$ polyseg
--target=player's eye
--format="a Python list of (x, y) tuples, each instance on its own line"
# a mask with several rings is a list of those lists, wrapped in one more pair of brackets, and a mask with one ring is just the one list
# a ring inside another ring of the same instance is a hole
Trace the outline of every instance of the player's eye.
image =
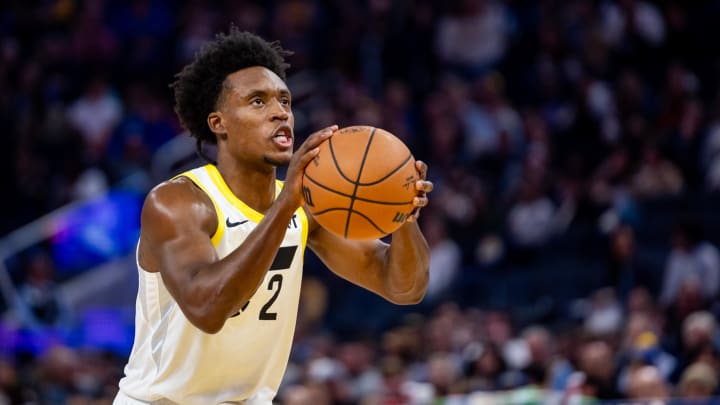
[(286, 97), (284, 97), (280, 99), (280, 103), (283, 105), (290, 105), (291, 103), (291, 102), (290, 98)]
[(264, 101), (260, 98), (254, 98), (251, 102), (252, 104), (257, 105), (263, 105), (264, 103)]

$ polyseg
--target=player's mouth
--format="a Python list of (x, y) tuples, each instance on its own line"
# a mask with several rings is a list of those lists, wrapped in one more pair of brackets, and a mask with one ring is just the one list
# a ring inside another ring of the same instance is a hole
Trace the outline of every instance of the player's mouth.
[(287, 149), (292, 147), (293, 143), (293, 133), (291, 127), (287, 125), (282, 125), (276, 129), (272, 138), (273, 142), (282, 149)]

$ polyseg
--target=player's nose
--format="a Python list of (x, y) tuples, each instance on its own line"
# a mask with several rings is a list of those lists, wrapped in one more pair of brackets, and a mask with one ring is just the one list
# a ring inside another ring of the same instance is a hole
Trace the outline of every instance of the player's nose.
[(289, 119), (290, 115), (288, 108), (279, 101), (275, 100), (272, 104), (272, 108), (271, 112), (273, 120), (281, 120), (285, 121)]

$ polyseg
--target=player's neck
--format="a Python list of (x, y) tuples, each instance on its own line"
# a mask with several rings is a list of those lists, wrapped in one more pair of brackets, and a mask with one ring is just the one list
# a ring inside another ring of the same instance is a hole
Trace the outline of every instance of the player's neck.
[(274, 201), (276, 186), (276, 170), (262, 171), (236, 164), (224, 164), (219, 159), (217, 167), (227, 185), (236, 197), (255, 210), (261, 213), (267, 211)]

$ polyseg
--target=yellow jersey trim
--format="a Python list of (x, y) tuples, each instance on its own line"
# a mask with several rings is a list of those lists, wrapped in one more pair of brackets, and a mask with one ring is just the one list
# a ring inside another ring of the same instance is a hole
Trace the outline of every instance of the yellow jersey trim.
[(208, 197), (212, 202), (216, 212), (218, 223), (218, 225), (214, 233), (211, 237), (211, 242), (216, 249), (224, 235), (225, 231), (224, 215), (216, 202), (197, 176), (193, 173), (189, 171), (176, 175), (173, 179), (180, 177), (186, 177), (190, 179), (195, 184), (203, 190)]
[[(204, 167), (209, 176), (220, 192), (227, 200), (232, 205), (236, 208), (246, 217), (253, 222), (258, 223), (264, 218), (264, 215), (255, 210), (239, 199), (234, 195), (217, 169), (216, 165), (208, 164), (204, 166)], [(279, 192), (276, 181), (276, 197)]]
[[(305, 211), (301, 205), (295, 212), (301, 222), (301, 230), (302, 252), (304, 252), (306, 247), (309, 229), (309, 224), (307, 216)], [(284, 182), (276, 179), (276, 186), (278, 191), (282, 190), (283, 186), (284, 186)]]
[[(216, 165), (208, 164), (203, 167), (221, 194), (226, 198), (228, 202), (236, 208), (246, 217), (253, 222), (258, 223), (264, 218), (264, 215), (258, 212), (239, 199), (233, 194), (217, 169)], [(307, 216), (303, 208), (299, 207), (295, 212), (301, 222), (301, 230), (302, 250), (304, 253), (307, 243), (309, 224)], [(222, 213), (216, 205), (219, 217), (219, 229), (222, 228), (219, 236), (217, 240), (219, 242), (225, 230), (224, 222), (222, 222)], [(281, 180), (276, 180), (276, 197), (282, 189), (284, 184)], [(192, 181), (199, 183), (196, 177)]]
[(309, 224), (307, 216), (303, 208), (301, 207), (295, 212), (297, 213), (302, 225), (302, 252), (304, 252), (306, 247), (309, 229)]

